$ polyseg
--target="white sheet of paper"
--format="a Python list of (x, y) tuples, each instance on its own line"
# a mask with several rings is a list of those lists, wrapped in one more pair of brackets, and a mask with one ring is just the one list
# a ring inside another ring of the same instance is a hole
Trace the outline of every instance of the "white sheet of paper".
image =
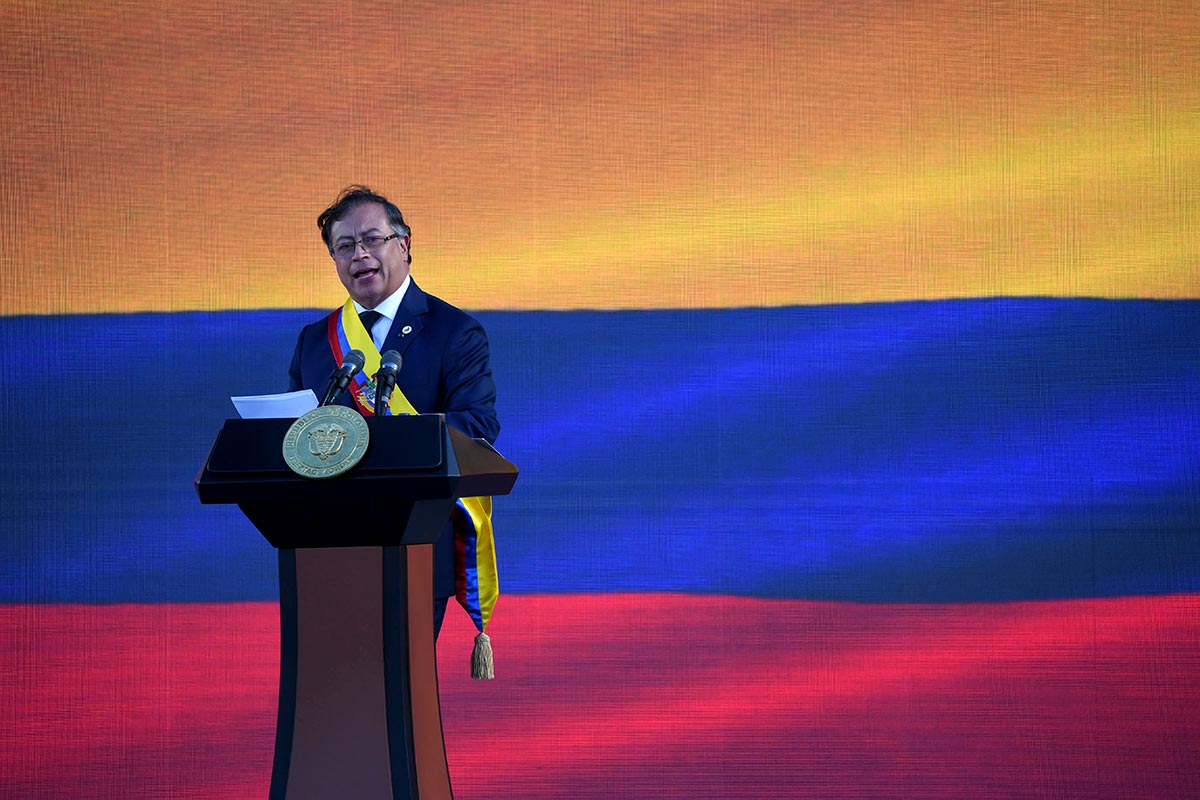
[(231, 400), (241, 417), (245, 419), (268, 418), (285, 418), (294, 419), (318, 407), (318, 401), (312, 389), (294, 392), (266, 395), (231, 397)]

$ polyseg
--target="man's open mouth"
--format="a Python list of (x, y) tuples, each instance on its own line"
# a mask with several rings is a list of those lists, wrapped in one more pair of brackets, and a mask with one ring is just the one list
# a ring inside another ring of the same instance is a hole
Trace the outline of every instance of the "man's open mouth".
[(373, 268), (354, 273), (352, 277), (356, 280), (360, 280), (372, 277), (379, 272), (379, 268)]

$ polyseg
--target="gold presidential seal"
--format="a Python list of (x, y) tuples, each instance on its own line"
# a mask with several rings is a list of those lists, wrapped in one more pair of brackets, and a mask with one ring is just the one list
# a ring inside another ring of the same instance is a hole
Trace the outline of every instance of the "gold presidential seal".
[(359, 463), (369, 444), (369, 430), (364, 418), (357, 412), (347, 407), (331, 405), (318, 408), (299, 417), (287, 431), (282, 445), (284, 459), (292, 471), (304, 477), (318, 479), (335, 477), (344, 473)]

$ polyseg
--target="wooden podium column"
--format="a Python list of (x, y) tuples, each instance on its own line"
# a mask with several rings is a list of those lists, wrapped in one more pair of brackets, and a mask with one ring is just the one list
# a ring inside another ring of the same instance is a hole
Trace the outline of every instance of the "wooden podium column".
[(275, 759), (270, 796), (274, 800), (306, 800), (310, 798), (412, 798), (439, 800), (452, 798), (441, 725), (432, 616), (432, 545), (409, 546), (279, 549), (281, 598), (281, 676)]

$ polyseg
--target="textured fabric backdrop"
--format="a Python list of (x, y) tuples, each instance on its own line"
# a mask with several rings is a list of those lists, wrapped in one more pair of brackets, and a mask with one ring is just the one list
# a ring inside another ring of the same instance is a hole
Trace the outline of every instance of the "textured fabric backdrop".
[(523, 470), (514, 493), (495, 504), (502, 595), (493, 620), (497, 681), (469, 681), (470, 620), (453, 610), (439, 649), (447, 748), (458, 798), (1197, 798), (1200, 789), (1200, 191), (1200, 19), (1192, 3), (705, 3), (262, 3), (198, 2), (3, 4), (0, 73), (6, 104), (0, 175), (0, 453), (0, 797), (264, 797), (270, 778), (278, 663), (275, 553), (233, 508), (200, 506), (191, 483), (235, 395), (282, 391), (297, 330), (345, 299), (313, 221), (344, 184), (364, 181), (396, 199), (413, 225), (414, 275), (424, 288), (476, 313), (490, 333), (503, 427), (497, 446)]

